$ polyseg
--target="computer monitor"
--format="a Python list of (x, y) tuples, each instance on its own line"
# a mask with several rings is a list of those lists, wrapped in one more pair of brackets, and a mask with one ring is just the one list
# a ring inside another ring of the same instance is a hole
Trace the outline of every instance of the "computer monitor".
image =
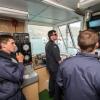
[(98, 16), (92, 16), (90, 20), (88, 21), (87, 22), (87, 27), (90, 29), (92, 29), (98, 32), (100, 32), (100, 15)]

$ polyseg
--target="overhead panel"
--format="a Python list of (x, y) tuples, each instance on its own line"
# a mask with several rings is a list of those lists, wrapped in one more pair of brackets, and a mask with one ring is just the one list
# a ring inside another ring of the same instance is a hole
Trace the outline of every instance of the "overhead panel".
[(27, 3), (23, 0), (0, 0), (0, 7), (5, 7), (14, 9), (18, 10), (27, 11)]
[(33, 16), (33, 18), (41, 13), (42, 13), (42, 11), (46, 9), (48, 6), (44, 4), (35, 2), (27, 2), (28, 6), (28, 10), (29, 14)]
[(8, 17), (17, 18), (23, 19), (27, 19), (28, 14), (27, 3), (23, 0), (0, 0), (0, 16)]
[(52, 24), (55, 25), (53, 24), (58, 24), (58, 23), (70, 20), (73, 18), (73, 15), (76, 19), (76, 17), (80, 17), (78, 15), (71, 11), (69, 11), (65, 9), (58, 8), (53, 6), (48, 5), (42, 2), (36, 2), (36, 0), (33, 2), (28, 2), (28, 6), (29, 16), (29, 20), (36, 21), (36, 22), (40, 22)]
[(52, 19), (44, 17), (38, 17), (40, 16), (36, 17), (37, 18), (33, 19), (34, 22), (34, 20), (42, 23), (45, 23), (53, 25), (57, 23), (62, 22), (56, 19)]
[(44, 11), (44, 12), (40, 14), (40, 16), (50, 18), (51, 19), (55, 19), (62, 20), (66, 18), (67, 12), (66, 10), (54, 7), (50, 6), (49, 7), (49, 8)]
[(79, 0), (78, 4), (78, 8), (82, 9), (86, 9), (93, 6), (97, 4), (100, 4), (100, 0)]
[[(78, 15), (73, 11), (71, 11), (57, 7), (44, 3), (43, 0), (26, 0), (28, 5), (29, 18), (30, 22), (32, 20), (34, 22), (46, 23), (54, 25), (62, 22), (68, 21), (74, 19), (81, 17)], [(76, 3), (79, 1), (77, 0), (54, 0), (55, 2), (59, 2), (59, 3), (64, 5), (66, 6), (73, 7), (73, 5), (75, 10), (77, 6)]]
[(50, 6), (49, 8), (44, 11), (44, 12), (39, 15), (46, 18), (48, 18), (53, 19), (61, 21), (63, 21), (67, 19), (69, 19), (74, 16), (76, 16), (78, 15), (73, 12), (66, 10), (54, 7)]
[(76, 9), (77, 7), (77, 2), (80, 0), (41, 0), (41, 1), (46, 3), (47, 1), (47, 4), (50, 4), (50, 2), (55, 2), (53, 3), (58, 4), (62, 5), (67, 8), (67, 7), (72, 9)]

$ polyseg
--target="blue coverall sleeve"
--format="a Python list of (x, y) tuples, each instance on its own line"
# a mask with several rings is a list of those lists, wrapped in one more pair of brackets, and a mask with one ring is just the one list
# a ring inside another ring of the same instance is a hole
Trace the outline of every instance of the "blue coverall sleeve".
[(21, 83), (22, 85), (23, 75), (23, 69), (24, 67), (22, 63), (17, 64), (17, 63), (6, 62), (2, 62), (0, 65), (0, 100), (8, 100), (9, 97), (10, 99), (10, 97), (15, 95), (19, 90), (20, 88)]
[[(0, 83), (1, 84), (0, 87), (0, 100), (9, 100), (7, 99), (15, 95), (18, 91), (18, 87), (11, 83), (12, 82), (8, 82), (2, 81), (1, 83), (1, 80)], [(3, 82), (6, 82), (3, 84), (2, 82)], [(15, 84), (16, 84), (16, 83), (15, 82)]]
[(18, 64), (6, 62), (4, 64), (3, 62), (0, 66), (0, 78), (5, 79), (6, 81), (6, 79), (13, 82), (18, 82), (22, 81), (23, 77), (23, 71), (24, 67), (23, 64), (20, 63)]

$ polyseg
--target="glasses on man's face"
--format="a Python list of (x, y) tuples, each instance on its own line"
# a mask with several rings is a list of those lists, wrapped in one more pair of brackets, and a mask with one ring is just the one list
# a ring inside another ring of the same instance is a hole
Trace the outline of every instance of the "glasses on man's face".
[(56, 32), (55, 34), (51, 34), (54, 36), (57, 36)]

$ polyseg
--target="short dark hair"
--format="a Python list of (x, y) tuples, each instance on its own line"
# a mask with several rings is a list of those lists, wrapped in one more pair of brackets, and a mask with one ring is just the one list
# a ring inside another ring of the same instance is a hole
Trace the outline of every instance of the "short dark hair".
[(48, 33), (49, 40), (50, 38), (53, 34), (53, 33), (57, 33), (56, 32), (55, 30), (50, 30)]
[(1, 43), (7, 43), (9, 39), (13, 39), (14, 40), (13, 36), (9, 35), (0, 35), (0, 50), (1, 48)]
[(89, 30), (80, 31), (78, 38), (78, 44), (81, 50), (88, 52), (92, 52), (93, 51), (95, 47), (97, 42), (98, 42), (99, 39), (98, 34), (97, 32), (91, 29), (87, 29)]

